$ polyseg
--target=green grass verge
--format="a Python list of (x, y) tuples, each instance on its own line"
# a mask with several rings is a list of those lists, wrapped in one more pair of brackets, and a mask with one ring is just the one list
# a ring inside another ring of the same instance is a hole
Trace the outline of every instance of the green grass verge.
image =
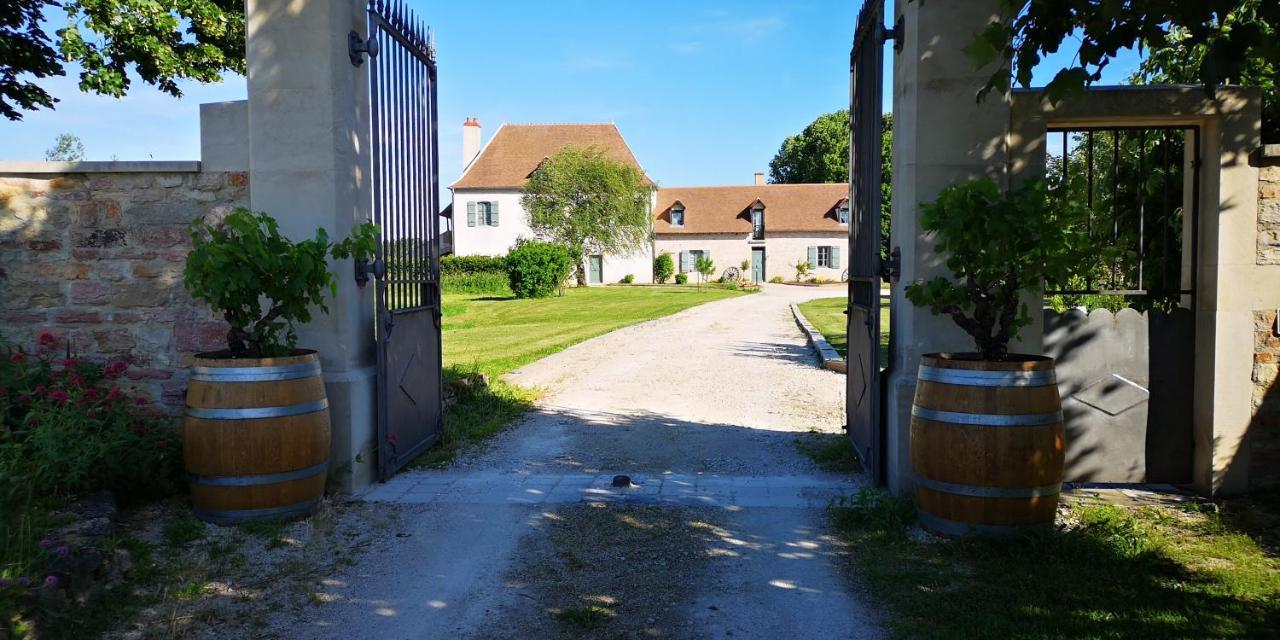
[(849, 437), (845, 434), (815, 433), (795, 438), (795, 443), (798, 450), (805, 455), (821, 470), (830, 472), (851, 473), (861, 473), (863, 469), (857, 458)]
[(442, 328), (446, 385), (458, 396), (458, 402), (446, 410), (443, 444), (419, 457), (414, 466), (439, 466), (451, 462), (462, 447), (491, 435), (529, 408), (538, 392), (502, 382), (501, 375), (586, 340), (634, 324), (666, 316), (706, 302), (744, 295), (740, 292), (717, 287), (671, 286), (616, 286), (567, 289), (565, 296), (539, 299), (517, 299), (508, 295), (478, 294), (444, 294)]
[[(846, 331), (846, 317), (844, 313), (847, 306), (847, 296), (816, 299), (797, 305), (805, 317), (826, 339), (841, 356), (847, 358), (848, 346)], [(887, 366), (888, 360), (889, 316), (889, 299), (881, 299), (879, 356), (881, 368)]]
[(851, 556), (859, 566), (872, 596), (887, 608), (885, 617), (894, 638), (997, 638), (1020, 639), (1079, 638), (1273, 638), (1280, 627), (1280, 563), (1256, 533), (1242, 526), (1243, 519), (1212, 508), (1124, 507), (1097, 504), (1072, 506), (1071, 515), (1081, 524), (1067, 531), (1025, 539), (916, 542), (906, 533), (914, 515), (910, 504), (869, 490), (830, 512), (835, 526), (853, 545)]

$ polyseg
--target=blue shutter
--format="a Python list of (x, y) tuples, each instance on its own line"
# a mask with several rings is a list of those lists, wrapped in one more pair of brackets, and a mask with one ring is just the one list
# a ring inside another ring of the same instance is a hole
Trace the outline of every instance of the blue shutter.
[(818, 265), (818, 250), (816, 246), (810, 246), (807, 250), (807, 260), (811, 268), (812, 269), (816, 269)]
[(834, 246), (831, 248), (832, 256), (832, 262), (831, 267), (834, 269), (841, 269), (840, 250), (840, 246)]
[(476, 226), (476, 202), (466, 202), (467, 212), (467, 226), (472, 227)]
[(488, 224), (491, 226), (499, 226), (499, 205), (498, 201), (493, 201), (489, 203), (489, 210), (490, 214)]

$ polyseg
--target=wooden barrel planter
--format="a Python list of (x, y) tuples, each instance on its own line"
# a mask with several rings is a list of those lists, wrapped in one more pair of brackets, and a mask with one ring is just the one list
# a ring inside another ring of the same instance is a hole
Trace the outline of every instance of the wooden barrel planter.
[(1014, 356), (1015, 360), (1000, 362), (966, 359), (964, 355), (928, 354), (922, 358), (913, 406), (910, 433), (910, 448), (920, 523), (927, 529), (943, 536), (997, 536), (1051, 530), (1055, 518), (1064, 466), (1064, 436), (1061, 405), (1052, 358), (1037, 356)]
[(261, 520), (287, 519), (307, 515), (317, 507), (325, 489), (330, 453), (330, 414), (318, 356), (313, 351), (294, 356), (256, 359), (224, 359), (197, 354), (191, 371), (184, 428), (184, 453), (195, 516), (207, 522), (225, 525)]

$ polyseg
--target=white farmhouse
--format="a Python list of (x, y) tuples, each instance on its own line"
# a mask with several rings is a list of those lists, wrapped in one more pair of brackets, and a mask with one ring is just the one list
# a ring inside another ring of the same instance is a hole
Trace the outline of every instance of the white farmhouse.
[[(644, 173), (615, 124), (502, 124), (487, 144), (481, 147), (481, 125), (473, 118), (468, 118), (463, 127), (463, 175), (451, 186), (452, 196), (451, 215), (453, 219), (452, 250), (459, 255), (505, 255), (518, 239), (535, 237), (521, 203), (521, 189), (531, 174), (542, 161), (566, 146), (597, 147), (607, 157), (633, 166)], [(588, 284), (615, 283), (632, 274), (637, 282), (652, 282), (652, 246), (647, 243), (629, 255), (595, 255), (588, 258)]]
[(755, 184), (743, 186), (680, 187), (659, 189), (655, 209), (654, 254), (670, 253), (675, 261), (677, 272), (693, 274), (697, 258), (708, 255), (715, 264), (717, 276), (730, 267), (749, 265), (744, 275), (758, 283), (778, 276), (791, 281), (796, 277), (795, 264), (807, 261), (813, 276), (838, 281), (842, 278), (847, 262), (841, 250), (848, 246), (848, 197), (846, 184), (764, 184), (763, 174), (756, 174)]

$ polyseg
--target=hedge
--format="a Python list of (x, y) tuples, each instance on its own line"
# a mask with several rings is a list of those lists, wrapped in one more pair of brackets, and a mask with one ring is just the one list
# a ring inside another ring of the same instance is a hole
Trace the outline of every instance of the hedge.
[(507, 269), (506, 257), (500, 256), (468, 255), (464, 256), (454, 255), (448, 255), (441, 258), (440, 265), (442, 275), (455, 275), (485, 273), (499, 273), (505, 276)]

